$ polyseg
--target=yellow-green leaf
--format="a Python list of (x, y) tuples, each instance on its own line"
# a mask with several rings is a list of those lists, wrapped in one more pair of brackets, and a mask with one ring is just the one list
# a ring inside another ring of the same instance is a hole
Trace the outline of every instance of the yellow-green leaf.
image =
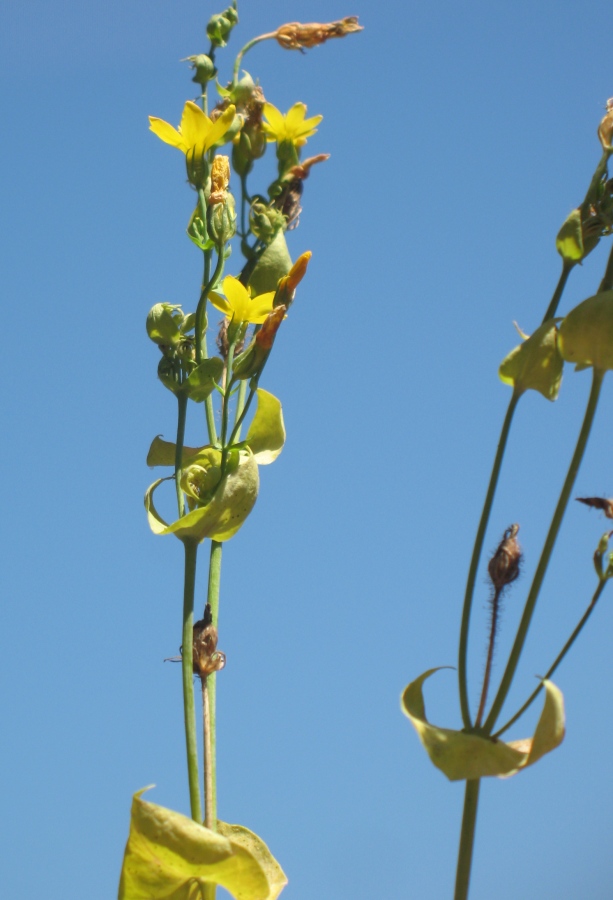
[(260, 465), (266, 465), (272, 463), (282, 451), (286, 436), (281, 403), (274, 395), (258, 387), (257, 394), (257, 408), (245, 441), (252, 451), (256, 461)]
[(201, 897), (204, 886), (211, 883), (223, 887), (237, 900), (276, 900), (286, 883), (284, 874), (266, 846), (256, 835), (241, 827), (218, 822), (218, 832), (214, 832), (180, 814), (143, 800), (141, 790), (133, 798), (129, 838), (126, 847), (121, 875), (118, 900), (194, 900)]
[(259, 487), (258, 466), (251, 452), (242, 450), (239, 455), (237, 467), (222, 479), (210, 502), (206, 506), (195, 509), (169, 525), (160, 516), (153, 503), (153, 494), (162, 480), (155, 481), (146, 492), (145, 501), (149, 524), (153, 532), (158, 535), (175, 534), (179, 539), (194, 538), (200, 541), (209, 538), (219, 541), (228, 540), (238, 531), (251, 511), (256, 501)]
[(490, 776), (507, 777), (532, 764), (559, 745), (564, 737), (564, 708), (562, 694), (552, 682), (544, 681), (545, 703), (533, 738), (508, 743), (450, 729), (440, 728), (429, 723), (426, 718), (422, 688), (424, 681), (439, 669), (430, 669), (406, 687), (401, 699), (401, 708), (413, 725), (433, 764), (451, 780), (471, 780)]
[[(146, 460), (147, 465), (151, 467), (160, 466), (175, 466), (175, 452), (176, 446), (174, 442), (168, 442), (164, 440), (158, 435), (152, 441)], [(203, 448), (193, 448), (183, 446), (183, 461), (198, 454)]]
[(554, 319), (551, 319), (544, 323), (530, 336), (508, 354), (499, 367), (499, 376), (503, 382), (512, 386), (519, 391), (531, 389), (538, 391), (546, 398), (553, 401), (557, 398), (562, 378), (563, 360), (557, 345), (557, 331)]
[(561, 355), (566, 361), (574, 363), (580, 368), (591, 366), (602, 371), (613, 369), (613, 290), (607, 290), (590, 297), (571, 310), (561, 323), (559, 333), (559, 343)]

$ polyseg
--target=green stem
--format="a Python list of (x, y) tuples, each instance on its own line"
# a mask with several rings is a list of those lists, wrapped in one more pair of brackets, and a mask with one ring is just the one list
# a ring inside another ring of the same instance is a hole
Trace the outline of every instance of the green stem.
[(575, 262), (564, 260), (561, 274), (557, 285), (549, 305), (542, 321), (542, 324), (547, 321), (555, 315), (558, 306), (568, 278), (572, 270), (576, 264)]
[(468, 895), (474, 843), (474, 839), (480, 787), (480, 779), (466, 781), (465, 795), (456, 877), (454, 900), (466, 900)]
[(242, 421), (241, 416), (245, 406), (245, 399), (247, 384), (247, 380), (243, 379), (240, 383), (235, 414), (235, 428), (233, 432), (236, 442), (240, 442), (240, 437)]
[[(216, 673), (211, 673), (206, 680), (207, 703), (205, 707), (208, 711), (208, 731), (210, 736), (208, 760), (205, 756), (205, 784), (210, 785), (205, 798), (205, 807), (206, 813), (205, 822), (209, 828), (216, 831), (217, 813), (216, 776)], [(211, 542), (207, 602), (210, 606), (213, 626), (218, 629), (220, 582), (223, 543), (213, 540)], [(207, 728), (207, 723), (205, 722), (205, 731)]]
[[(257, 392), (258, 381), (256, 380), (253, 387), (250, 389), (250, 393), (245, 405), (237, 419), (227, 445), (231, 446), (235, 443), (240, 432), (241, 427), (248, 412), (253, 399)], [(259, 379), (261, 372), (259, 372), (257, 378)]]
[(184, 717), (191, 816), (194, 821), (202, 823), (202, 810), (198, 766), (198, 755), (193, 677), (193, 617), (196, 569), (198, 542), (194, 539), (184, 539), (185, 559), (184, 596), (182, 642), (182, 672)]
[(550, 678), (558, 667), (568, 652), (575, 641), (591, 615), (599, 598), (603, 591), (608, 579), (604, 578), (599, 581), (599, 584), (584, 614), (568, 640), (542, 679), (540, 683), (527, 700), (514, 716), (501, 728), (491, 737), (498, 738), (512, 726), (523, 714), (527, 710), (543, 688), (542, 681)]
[(188, 398), (186, 394), (177, 394), (178, 406), (178, 414), (177, 435), (175, 447), (175, 481), (177, 497), (179, 518), (185, 514), (185, 498), (180, 484), (182, 465), (182, 460), (186, 418), (186, 414)]
[(485, 733), (491, 733), (511, 685), (525, 641), (531, 620), (541, 587), (582, 458), (593, 422), (604, 375), (604, 371), (594, 369), (591, 390), (583, 422), (576, 446), (561, 492), (534, 577), (512, 649), (494, 702), (484, 725)]
[(254, 46), (260, 42), (264, 41), (264, 40), (273, 38), (276, 36), (276, 32), (270, 32), (254, 38), (245, 45), (239, 52), (235, 60), (233, 71), (233, 80), (232, 84), (234, 88), (238, 81), (238, 76), (243, 56)]
[(483, 548), (485, 535), (492, 507), (513, 416), (522, 392), (514, 391), (509, 404), (503, 424), (486, 496), (475, 540), (466, 586), (462, 616), (459, 647), (459, 660), (458, 665), (460, 702), (463, 721), (466, 728), (472, 727), (468, 698), (467, 675), (467, 653), (470, 618), (477, 572)]

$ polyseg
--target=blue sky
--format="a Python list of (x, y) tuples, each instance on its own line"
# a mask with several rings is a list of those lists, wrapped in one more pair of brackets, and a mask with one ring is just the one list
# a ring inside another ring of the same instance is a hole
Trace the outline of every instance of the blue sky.
[[(354, 0), (349, 6), (320, 0), (243, 2), (231, 49), (285, 21), (359, 16), (365, 32), (300, 55), (263, 43), (244, 60), (272, 103), (284, 110), (300, 99), (324, 119), (308, 150), (332, 155), (306, 182), (301, 225), (290, 237), (290, 252), (314, 251), (309, 273), (267, 368), (264, 386), (283, 401), (289, 441), (275, 466), (262, 472), (261, 496), (249, 521), (224, 552), (220, 644), (229, 662), (219, 681), (219, 813), (262, 835), (291, 878), (284, 899), (444, 898), (452, 894), (463, 791), (430, 765), (398, 703), (404, 685), (428, 667), (455, 664), (461, 603), (471, 547), (509, 390), (497, 378), (497, 365), (517, 341), (514, 320), (528, 333), (539, 324), (559, 274), (554, 234), (581, 199), (601, 153), (595, 131), (612, 88), (609, 4), (444, 2), (415, 5)], [(149, 113), (176, 122), (193, 86), (181, 58), (205, 50), (204, 25), (218, 5), (185, 1), (22, 2), (1, 11), (0, 56), (4, 104), (2, 262), (5, 316), (2, 469), (3, 540), (2, 677), (5, 866), (2, 879), (5, 896), (106, 900), (115, 893), (133, 791), (155, 782), (151, 800), (187, 813), (178, 668), (161, 662), (180, 646), (182, 553), (179, 542), (149, 533), (141, 499), (152, 477), (144, 462), (151, 438), (174, 433), (175, 405), (156, 379), (157, 352), (145, 336), (144, 316), (156, 301), (194, 306), (200, 275), (200, 256), (183, 232), (193, 205), (180, 156), (147, 132)], [(611, 897), (611, 602), (608, 588), (583, 638), (554, 678), (565, 694), (569, 730), (563, 747), (517, 778), (482, 785), (471, 899)], [(581, 422), (590, 375), (567, 370), (557, 403), (530, 394), (521, 402), (485, 546), (493, 550), (509, 523), (520, 522), (526, 570), (505, 604), (497, 669), (499, 676)], [(508, 708), (513, 713), (570, 633), (596, 587), (590, 557), (607, 524), (600, 514), (574, 503), (568, 510)], [(611, 496), (611, 375), (574, 494)], [(442, 671), (425, 689), (429, 717), (439, 725), (460, 725), (455, 673)], [(609, 248), (605, 240), (570, 279), (561, 313), (597, 290)], [(481, 566), (471, 644), (471, 699), (475, 704), (484, 663), (487, 587)], [(509, 735), (530, 735), (536, 709)], [(189, 435), (197, 441), (201, 422), (193, 415)]]

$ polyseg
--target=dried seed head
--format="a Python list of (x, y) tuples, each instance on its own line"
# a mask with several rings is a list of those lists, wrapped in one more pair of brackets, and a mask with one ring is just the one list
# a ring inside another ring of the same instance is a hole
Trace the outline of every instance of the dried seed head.
[(514, 524), (504, 532), (503, 538), (489, 562), (488, 567), (488, 572), (495, 591), (499, 592), (516, 580), (520, 573), (522, 558), (522, 552), (516, 537), (520, 525)]
[(226, 661), (225, 654), (217, 650), (218, 631), (212, 623), (210, 604), (206, 605), (204, 618), (193, 624), (193, 671), (203, 680), (209, 675), (224, 668)]
[(352, 16), (329, 23), (306, 23), (292, 22), (279, 27), (274, 35), (282, 48), (289, 49), (296, 49), (303, 50), (323, 43), (332, 38), (339, 38), (363, 30), (363, 26), (358, 25), (358, 17)]

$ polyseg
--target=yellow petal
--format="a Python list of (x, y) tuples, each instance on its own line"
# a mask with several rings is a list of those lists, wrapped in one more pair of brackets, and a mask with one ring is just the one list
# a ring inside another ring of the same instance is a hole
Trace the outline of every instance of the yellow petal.
[(212, 305), (226, 316), (231, 317), (232, 313), (232, 309), (225, 298), (216, 292), (212, 291), (208, 296), (209, 301)]
[(180, 149), (185, 153), (184, 142), (180, 133), (175, 128), (165, 121), (157, 117), (149, 116), (150, 130), (164, 142)]
[(184, 107), (181, 120), (180, 129), (182, 135), (187, 149), (191, 148), (205, 141), (212, 127), (212, 123), (200, 107), (191, 101), (187, 101)]
[(272, 304), (275, 296), (275, 292), (269, 292), (260, 295), (251, 300), (249, 307), (249, 322), (256, 324), (262, 324), (271, 312), (273, 308)]
[(290, 108), (285, 116), (285, 126), (288, 132), (292, 132), (296, 129), (300, 129), (305, 119), (305, 115), (308, 107), (302, 102), (297, 102)]
[(216, 121), (212, 123), (205, 140), (205, 152), (221, 141), (233, 122), (235, 115), (235, 106), (230, 105)]
[(283, 115), (273, 104), (266, 102), (263, 108), (264, 115), (269, 122), (263, 124), (268, 126), (268, 130), (272, 133), (284, 133), (285, 129), (285, 120)]
[(247, 290), (240, 281), (232, 276), (227, 276), (222, 283), (224, 293), (227, 299), (229, 308), (232, 310), (236, 321), (248, 321), (249, 316), (250, 298), (249, 294)]

